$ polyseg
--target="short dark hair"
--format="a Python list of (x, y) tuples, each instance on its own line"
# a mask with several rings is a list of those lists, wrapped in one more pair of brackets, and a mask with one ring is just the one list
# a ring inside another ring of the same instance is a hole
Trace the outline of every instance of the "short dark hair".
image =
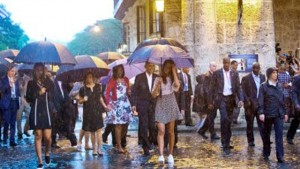
[(232, 60), (231, 63), (231, 65), (239, 63), (235, 60)]
[(277, 68), (275, 67), (271, 67), (266, 70), (266, 75), (268, 79), (270, 78), (271, 74), (275, 71), (277, 71)]

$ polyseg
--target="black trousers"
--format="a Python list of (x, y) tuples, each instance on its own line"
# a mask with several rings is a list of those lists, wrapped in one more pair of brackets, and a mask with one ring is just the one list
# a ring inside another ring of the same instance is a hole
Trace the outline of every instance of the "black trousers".
[(185, 109), (185, 124), (188, 125), (192, 125), (191, 110), (191, 96), (189, 92), (184, 92), (185, 102), (186, 103), (185, 106), (184, 111)]
[(66, 136), (70, 141), (72, 146), (78, 145), (77, 144), (77, 139), (75, 133), (75, 128), (76, 120), (78, 112), (78, 109), (77, 104), (75, 104), (71, 103), (68, 107), (69, 108), (66, 108), (65, 112), (62, 116), (63, 122), (63, 128), (67, 129), (66, 130)]
[(299, 126), (300, 122), (300, 112), (296, 111), (295, 110), (295, 114), (294, 118), (291, 123), (289, 129), (287, 133), (287, 139), (294, 139), (294, 137)]
[(247, 128), (246, 130), (248, 143), (254, 143), (254, 133), (253, 131), (254, 119), (256, 119), (257, 123), (261, 138), (263, 139), (263, 123), (260, 121), (259, 116), (257, 112), (257, 108), (256, 110), (253, 110), (253, 108), (245, 108), (245, 117), (247, 124)]
[(18, 99), (12, 99), (8, 108), (9, 109), (4, 109), (3, 112), (4, 128), (3, 137), (4, 141), (7, 141), (8, 137), (8, 130), (10, 130), (10, 142), (14, 142), (15, 140), (16, 121), (17, 109), (19, 103)]
[[(112, 144), (115, 145), (116, 145), (115, 134), (114, 127), (116, 126), (113, 124), (107, 124), (105, 128), (105, 130), (103, 134), (102, 135), (104, 141), (107, 141), (107, 138), (110, 133), (112, 133)], [(128, 133), (128, 128), (129, 124), (124, 124), (123, 126), (122, 124), (121, 135), (121, 144), (124, 148), (125, 147), (127, 143), (126, 139), (127, 131)]]
[(221, 142), (223, 146), (223, 148), (229, 148), (230, 146), (230, 140), (232, 135), (231, 128), (232, 121), (233, 117), (233, 109), (235, 105), (235, 100), (234, 96), (224, 96), (222, 95), (220, 99), (219, 112), (220, 110), (221, 120), (220, 118), (221, 124)]
[(199, 134), (203, 134), (204, 133), (208, 130), (209, 130), (211, 136), (215, 135), (216, 133), (215, 134), (214, 121), (215, 120), (217, 113), (217, 109), (215, 108), (212, 110), (207, 109), (207, 116), (202, 128), (198, 131)]
[(273, 124), (274, 125), (275, 133), (276, 153), (277, 159), (283, 159), (284, 154), (283, 145), (283, 127), (284, 119), (280, 118), (281, 117), (270, 118), (266, 117), (265, 120), (263, 128), (264, 133), (263, 142), (263, 155), (267, 157), (269, 157), (271, 152), (271, 148), (270, 137)]

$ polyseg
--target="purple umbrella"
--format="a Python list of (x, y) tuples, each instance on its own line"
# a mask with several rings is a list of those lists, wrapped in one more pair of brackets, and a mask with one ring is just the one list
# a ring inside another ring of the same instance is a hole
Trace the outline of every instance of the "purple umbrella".
[(145, 71), (144, 63), (128, 64), (127, 58), (123, 59), (120, 59), (115, 61), (108, 65), (108, 67), (112, 70), (109, 73), (110, 78), (112, 75), (112, 71), (113, 67), (120, 65), (123, 65), (124, 67), (125, 72), (125, 76), (130, 79), (141, 73)]
[(148, 45), (150, 46), (145, 46), (133, 52), (131, 56), (128, 59), (128, 63), (131, 64), (136, 63), (140, 63), (148, 61), (155, 64), (159, 65), (163, 64), (164, 61), (170, 59), (174, 61), (177, 67), (178, 68), (189, 67), (193, 67), (194, 65), (194, 59), (189, 56), (184, 50), (178, 47), (167, 45)]
[(45, 41), (39, 41), (37, 42), (33, 42), (28, 44), (24, 47), (21, 50), (17, 56), (14, 60), (14, 62), (21, 63), (33, 64), (35, 63), (54, 64), (58, 65), (67, 64), (75, 65), (76, 61), (68, 49), (62, 45), (61, 45), (57, 43)]
[(14, 60), (17, 55), (18, 55), (19, 51), (19, 50), (12, 49), (8, 49), (6, 50), (0, 51), (0, 57), (12, 59), (10, 60)]
[(186, 48), (180, 43), (174, 39), (170, 38), (150, 38), (152, 39), (147, 39), (142, 42), (136, 47), (135, 51), (143, 47), (151, 45), (158, 45), (156, 44), (164, 45), (168, 45), (178, 47), (182, 49), (186, 52), (188, 52)]

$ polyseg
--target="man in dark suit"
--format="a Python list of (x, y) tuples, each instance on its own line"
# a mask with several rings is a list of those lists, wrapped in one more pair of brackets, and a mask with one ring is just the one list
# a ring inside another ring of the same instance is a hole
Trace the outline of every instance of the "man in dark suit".
[(189, 74), (189, 68), (182, 68), (182, 70), (178, 75), (181, 85), (180, 86), (178, 99), (179, 103), (179, 108), (183, 114), (184, 111), (185, 117), (185, 125), (188, 126), (192, 126), (191, 109), (191, 103), (193, 95), (192, 85), (191, 82), (191, 78)]
[(213, 73), (212, 82), (212, 89), (213, 93), (209, 99), (209, 107), (215, 107), (220, 110), (221, 120), (221, 141), (223, 149), (226, 155), (230, 154), (230, 148), (233, 146), (230, 146), (230, 141), (232, 133), (231, 132), (231, 126), (233, 115), (233, 109), (235, 105), (236, 107), (235, 97), (238, 97), (239, 100), (238, 105), (239, 107), (243, 106), (243, 98), (240, 86), (240, 82), (238, 74), (234, 71), (230, 71), (230, 58), (227, 57), (223, 59), (223, 68), (218, 70)]
[(294, 144), (293, 140), (300, 123), (300, 76), (299, 74), (295, 76), (294, 75), (294, 80), (292, 86), (292, 99), (294, 103), (295, 109), (295, 114), (293, 120), (291, 122), (289, 129), (287, 133), (287, 140), (288, 144)]
[[(216, 71), (217, 65), (215, 62), (210, 62), (209, 67), (209, 71), (204, 74), (204, 95), (204, 99), (205, 99), (203, 104), (204, 106), (206, 102), (206, 106), (204, 107), (204, 111), (206, 111), (202, 113), (208, 114), (202, 128), (197, 132), (205, 139), (209, 139), (208, 138), (205, 134), (206, 131), (209, 130), (211, 139), (213, 140), (220, 139), (220, 137), (216, 134), (214, 126), (214, 119), (216, 118), (217, 112), (217, 108), (213, 107), (208, 107), (207, 104), (209, 96), (209, 95), (213, 94), (212, 87), (211, 89), (212, 77), (213, 73)], [(198, 75), (201, 76), (203, 75)]]
[(141, 137), (142, 144), (145, 156), (146, 155), (150, 155), (149, 149), (150, 150), (151, 149), (151, 145), (156, 143), (157, 136), (156, 132), (155, 123), (155, 104), (156, 100), (152, 97), (151, 92), (153, 87), (154, 81), (157, 76), (153, 73), (155, 69), (155, 65), (149, 62), (145, 62), (145, 67), (146, 71), (136, 76), (135, 81), (132, 92), (132, 102), (133, 110), (138, 112), (139, 120), (139, 125)]
[(258, 97), (260, 85), (266, 80), (264, 75), (260, 73), (260, 64), (256, 62), (252, 64), (252, 72), (242, 78), (242, 80), (241, 84), (244, 98), (245, 102), (244, 106), (245, 110), (245, 116), (247, 124), (247, 132), (248, 146), (255, 146), (254, 139), (253, 128), (254, 118), (256, 118), (257, 122), (257, 123), (261, 137), (262, 137), (262, 123), (259, 119), (258, 110)]
[(13, 65), (9, 65), (9, 69), (7, 73), (7, 76), (3, 77), (0, 83), (0, 90), (2, 94), (2, 97), (0, 101), (0, 107), (3, 113), (4, 127), (4, 131), (3, 136), (4, 140), (3, 143), (7, 145), (8, 134), (8, 130), (10, 127), (10, 146), (16, 146), (15, 139), (16, 119), (17, 111), (19, 108), (19, 100), (20, 96), (19, 85), (18, 81), (16, 79), (16, 69)]

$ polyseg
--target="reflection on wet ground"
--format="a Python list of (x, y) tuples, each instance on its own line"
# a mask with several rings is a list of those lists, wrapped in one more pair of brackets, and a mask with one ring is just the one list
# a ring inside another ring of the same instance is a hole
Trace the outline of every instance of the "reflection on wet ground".
[[(160, 167), (157, 162), (158, 155), (158, 151), (151, 152), (151, 155), (147, 157), (143, 155), (142, 148), (137, 145), (137, 131), (130, 131), (127, 140), (127, 154), (117, 154), (111, 145), (104, 144), (102, 148), (105, 156), (100, 157), (92, 155), (92, 151), (78, 152), (75, 147), (70, 147), (70, 144), (68, 140), (59, 140), (58, 143), (62, 148), (53, 150), (51, 155), (52, 163), (48, 168), (74, 168), (78, 169), (85, 168), (99, 168), (104, 169), (117, 168), (115, 169), (124, 168), (187, 168), (191, 169), (202, 168), (284, 168), (288, 169), (295, 168), (300, 168), (300, 144), (299, 137), (300, 133), (297, 133), (295, 139), (295, 145), (288, 145), (284, 140), (285, 156), (286, 163), (282, 164), (277, 164), (275, 149), (275, 145), (273, 144), (269, 163), (265, 162), (262, 157), (262, 143), (258, 134), (255, 135), (256, 141), (256, 146), (252, 148), (248, 147), (245, 132), (233, 132), (232, 143), (233, 147), (231, 155), (224, 155), (220, 146), (220, 140), (211, 142), (210, 140), (203, 140), (197, 133), (179, 133), (179, 139), (178, 148), (174, 151), (175, 166), (169, 166), (166, 164)], [(34, 149), (34, 143), (33, 136), (22, 140), (18, 140), (19, 146), (12, 148), (6, 145), (0, 144), (0, 168), (35, 168), (37, 164), (37, 160)], [(165, 153), (165, 159), (167, 159), (167, 150)]]

